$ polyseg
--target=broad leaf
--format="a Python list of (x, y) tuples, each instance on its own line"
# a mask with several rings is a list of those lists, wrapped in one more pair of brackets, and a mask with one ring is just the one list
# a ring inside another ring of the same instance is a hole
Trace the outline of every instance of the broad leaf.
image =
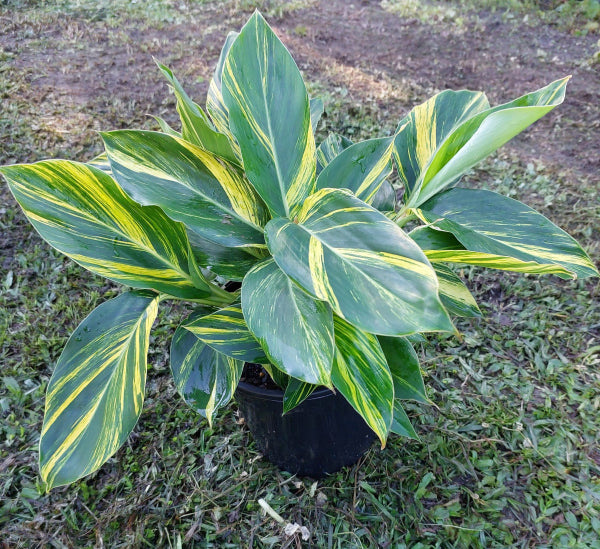
[(311, 395), (318, 386), (313, 384), (306, 383), (295, 378), (289, 378), (289, 380), (285, 390), (283, 402), (283, 412), (287, 413), (302, 402)]
[(320, 144), (316, 152), (317, 162), (317, 172), (319, 173), (335, 158), (345, 149), (352, 145), (352, 141), (339, 134), (334, 133), (330, 133), (326, 139)]
[(554, 82), (535, 92), (523, 96), (511, 102), (484, 111), (461, 123), (444, 141), (437, 149), (427, 164), (427, 168), (421, 173), (414, 190), (406, 204), (407, 207), (417, 207), (455, 181), (469, 169), (558, 105), (563, 101), (568, 77)]
[(97, 307), (78, 327), (68, 341), (59, 359), (47, 390), (45, 414), (40, 443), (40, 471), (48, 489), (70, 483), (97, 470), (119, 449), (135, 426), (141, 413), (144, 396), (146, 375), (146, 359), (150, 330), (156, 316), (159, 297), (152, 293), (128, 292)]
[(193, 319), (185, 322), (182, 326), (215, 350), (227, 356), (241, 361), (259, 364), (269, 362), (255, 337), (250, 333), (243, 316), (240, 305), (232, 305), (205, 316), (197, 316)]
[(271, 363), (287, 374), (300, 380), (313, 384), (331, 386), (330, 375), (334, 351), (333, 340), (333, 323), (331, 309), (326, 303), (314, 300), (294, 284), (277, 266), (274, 261), (270, 259), (254, 267), (245, 277), (242, 287), (242, 308), (244, 317), (250, 330), (259, 341)]
[(368, 332), (386, 335), (403, 335), (420, 331), (453, 330), (452, 325), (438, 298), (438, 282), (434, 271), (418, 246), (396, 225), (379, 212), (344, 190), (324, 189), (308, 198), (294, 222), (279, 217), (267, 223), (265, 235), (269, 249), (280, 268), (315, 298), (328, 302), (337, 314), (356, 326)]
[(438, 278), (440, 286), (440, 297), (443, 304), (449, 312), (455, 315), (465, 317), (481, 317), (481, 312), (474, 298), (462, 280), (446, 265), (439, 263), (434, 263), (433, 266)]
[(396, 399), (414, 400), (425, 403), (429, 403), (426, 393), (417, 355), (409, 341), (405, 338), (399, 337), (400, 338), (385, 337), (379, 336), (378, 340), (384, 354), (392, 376), (394, 385), (394, 393)]
[(312, 98), (309, 102), (310, 112), (311, 126), (314, 133), (316, 130), (319, 122), (323, 114), (324, 110), (324, 105), (322, 99), (318, 98)]
[(199, 265), (229, 280), (237, 281), (241, 282), (246, 274), (260, 259), (249, 254), (246, 250), (252, 250), (248, 248), (229, 248), (211, 241), (203, 238), (193, 231), (188, 231), (188, 235), (192, 250), (194, 256)]
[(348, 189), (359, 198), (365, 202), (370, 203), (384, 181), (392, 173), (392, 165), (391, 160), (394, 141), (393, 138), (380, 138), (360, 142), (352, 145), (344, 150), (328, 163), (318, 176), (316, 184), (317, 189), (331, 188)]
[(302, 77), (291, 55), (257, 11), (250, 19), (232, 45), (226, 58), (222, 77), (224, 102), (229, 112), (229, 126), (240, 147), (247, 176), (267, 205), (273, 215), (288, 216), (313, 192), (316, 166), (314, 137), (311, 127), (309, 100)]
[(493, 269), (536, 274), (555, 274), (564, 278), (568, 278), (572, 276), (568, 270), (558, 265), (543, 264), (533, 261), (524, 261), (507, 256), (466, 250), (453, 234), (438, 229), (431, 225), (424, 227), (419, 227), (410, 232), (409, 236), (422, 248), (424, 253), (435, 267), (441, 263), (453, 263), (471, 265)]
[(158, 63), (158, 67), (170, 83), (176, 97), (177, 103), (177, 110), (180, 116), (182, 127), (182, 138), (187, 141), (205, 150), (215, 154), (233, 163), (237, 163), (238, 160), (233, 150), (229, 139), (226, 135), (215, 130), (204, 112), (196, 103), (192, 101), (170, 69), (162, 64)]
[(130, 130), (101, 133), (110, 161), (114, 176), (124, 190), (140, 203), (160, 206), (172, 219), (183, 222), (188, 228), (203, 237), (225, 246), (236, 247), (259, 245), (263, 243), (262, 227), (268, 218), (266, 210), (250, 183), (230, 164), (218, 160), (211, 154), (183, 140), (158, 132)]
[(394, 405), (393, 415), (394, 415), (390, 430), (394, 433), (403, 436), (419, 441), (420, 440), (402, 406), (400, 400), (396, 399)]
[(213, 78), (211, 79), (207, 96), (206, 108), (214, 124), (218, 131), (228, 136), (232, 147), (237, 158), (241, 161), (241, 152), (235, 139), (229, 128), (229, 113), (227, 108), (223, 101), (222, 90), (222, 76), (225, 60), (233, 43), (239, 34), (236, 32), (230, 32), (227, 37), (214, 72)]
[(394, 153), (397, 163), (399, 176), (405, 188), (405, 196), (411, 196), (421, 180), (426, 170), (442, 143), (464, 122), (478, 113), (488, 109), (489, 104), (484, 94), (480, 92), (446, 90), (429, 99), (424, 103), (414, 108), (398, 125)]
[(490, 191), (456, 188), (444, 192), (425, 203), (417, 213), (426, 222), (435, 224), (439, 229), (452, 233), (465, 248), (470, 251), (509, 257), (525, 262), (536, 262), (543, 266), (552, 265), (563, 268), (556, 273), (564, 277), (564, 271), (572, 277), (577, 276), (581, 277), (596, 276), (598, 272), (588, 256), (574, 239), (539, 213), (518, 201)]
[(386, 442), (393, 416), (394, 390), (393, 380), (384, 355), (376, 337), (359, 329), (338, 317), (334, 316), (336, 352), (332, 372), (332, 379), (335, 386), (377, 435), (381, 442), (383, 448)]
[[(244, 364), (243, 360), (237, 360), (220, 353), (199, 339), (183, 326), (179, 326), (172, 339), (170, 357), (171, 369), (177, 389), (187, 404), (196, 411), (206, 418), (211, 426), (216, 411), (227, 404), (235, 391), (242, 373)], [(193, 322), (196, 317), (205, 313), (201, 311), (191, 314), (185, 322)]]
[(210, 288), (206, 281), (191, 275), (189, 269), (190, 261), (189, 246), (183, 225), (173, 221), (157, 208), (141, 206), (126, 195), (110, 176), (98, 169), (84, 164), (61, 160), (52, 160), (29, 165), (18, 165), (0, 168), (11, 190), (33, 226), (48, 243), (87, 269), (117, 282), (137, 288), (151, 288), (177, 297), (194, 299), (209, 296)]
[(382, 212), (394, 212), (396, 204), (396, 191), (389, 181), (383, 181), (379, 189), (373, 197), (371, 201), (371, 205), (378, 210)]

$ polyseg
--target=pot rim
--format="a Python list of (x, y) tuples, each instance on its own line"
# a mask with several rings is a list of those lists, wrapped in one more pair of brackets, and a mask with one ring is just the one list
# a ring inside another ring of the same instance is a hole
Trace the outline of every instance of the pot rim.
[[(236, 390), (261, 400), (267, 400), (279, 402), (283, 402), (284, 391), (280, 389), (268, 389), (249, 383), (240, 380)], [(306, 400), (308, 401), (331, 397), (337, 394), (326, 387), (318, 387)]]

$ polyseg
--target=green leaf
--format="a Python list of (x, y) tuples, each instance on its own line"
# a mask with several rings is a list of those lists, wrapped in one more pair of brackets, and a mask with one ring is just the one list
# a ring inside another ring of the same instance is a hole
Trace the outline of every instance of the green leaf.
[(417, 355), (409, 341), (405, 338), (400, 337), (399, 338), (378, 336), (378, 340), (384, 354), (392, 376), (394, 385), (394, 393), (396, 399), (414, 400), (425, 403), (429, 403), (426, 393)]
[(396, 225), (382, 214), (352, 195), (349, 191), (334, 189), (322, 189), (307, 199), (295, 222), (281, 218), (270, 220), (265, 229), (268, 248), (281, 269), (310, 294), (320, 300), (327, 301), (337, 314), (356, 326), (368, 332), (386, 335), (404, 335), (419, 331), (453, 330), (452, 325), (438, 298), (438, 282), (434, 271), (418, 246)]
[(183, 324), (184, 328), (191, 332), (199, 339), (217, 351), (227, 356), (241, 361), (261, 364), (268, 361), (256, 338), (250, 333), (243, 316), (240, 305), (232, 305), (205, 316), (197, 316), (192, 320)]
[(464, 317), (481, 317), (481, 312), (474, 298), (462, 280), (447, 266), (436, 262), (433, 266), (438, 278), (440, 286), (439, 292), (442, 303), (451, 314)]
[(454, 188), (442, 193), (425, 203), (417, 213), (425, 221), (444, 231), (451, 232), (466, 250), (513, 258), (523, 262), (534, 262), (540, 264), (540, 272), (548, 272), (548, 266), (554, 266), (556, 274), (563, 277), (581, 277), (598, 276), (598, 272), (588, 256), (574, 239), (542, 215), (519, 201), (489, 191), (458, 188)]
[(396, 191), (389, 181), (383, 181), (379, 189), (373, 197), (371, 201), (371, 205), (378, 210), (382, 212), (394, 212), (396, 204)]
[(316, 152), (317, 162), (317, 172), (319, 173), (335, 158), (345, 149), (352, 145), (352, 141), (339, 134), (334, 133), (330, 133), (326, 139), (320, 144)]
[(397, 398), (394, 402), (393, 419), (390, 430), (394, 433), (403, 436), (419, 441), (420, 440), (400, 402)]
[(241, 149), (245, 169), (248, 177), (273, 215), (289, 216), (314, 189), (316, 164), (314, 136), (311, 128), (309, 99), (301, 74), (289, 52), (257, 11), (250, 19), (232, 45), (226, 58), (222, 76), (223, 86), (223, 100), (229, 111), (229, 125)]
[(439, 148), (450, 135), (464, 122), (476, 114), (489, 108), (489, 104), (484, 94), (480, 92), (445, 90), (415, 108), (399, 123), (395, 139), (394, 156), (397, 162), (399, 177), (405, 188), (405, 195), (410, 197), (419, 186), (426, 170)]
[(469, 118), (456, 127), (440, 145), (436, 147), (435, 152), (426, 163), (427, 167), (421, 172), (411, 195), (406, 204), (407, 209), (417, 207), (455, 181), (470, 168), (543, 116), (563, 101), (566, 86), (569, 77), (556, 81), (537, 91), (523, 96), (511, 102), (483, 111)]
[(317, 385), (306, 383), (295, 378), (289, 378), (288, 384), (285, 390), (283, 402), (283, 410), (284, 414), (288, 412), (301, 403), (313, 393), (318, 387)]
[(392, 173), (391, 159), (394, 142), (393, 138), (380, 138), (360, 142), (352, 145), (341, 152), (325, 166), (317, 178), (316, 189), (332, 188), (347, 189), (351, 191), (359, 198), (365, 202), (370, 203), (386, 178)]
[(241, 160), (241, 152), (235, 139), (229, 128), (229, 113), (227, 108), (223, 101), (222, 90), (222, 76), (225, 60), (234, 41), (240, 34), (236, 32), (230, 32), (227, 37), (214, 72), (214, 74), (210, 82), (207, 97), (206, 108), (214, 124), (218, 131), (228, 136), (233, 150), (237, 158)]
[(82, 322), (69, 339), (59, 359), (47, 390), (45, 414), (40, 443), (40, 473), (48, 489), (70, 483), (97, 470), (119, 449), (135, 426), (142, 410), (146, 376), (146, 357), (149, 341), (149, 332), (156, 316), (159, 296), (138, 291), (125, 293), (99, 306)]
[(51, 160), (28, 165), (17, 165), (0, 168), (11, 190), (33, 226), (48, 243), (87, 269), (117, 282), (137, 288), (151, 288), (177, 297), (193, 299), (210, 295), (210, 288), (207, 282), (191, 275), (189, 271), (190, 258), (188, 240), (183, 226), (171, 220), (158, 208), (141, 206), (126, 195), (110, 176), (98, 169), (87, 165), (63, 160)]
[(313, 299), (296, 286), (277, 266), (273, 260), (269, 259), (256, 266), (245, 276), (242, 287), (242, 308), (248, 327), (260, 343), (271, 363), (287, 374), (300, 380), (313, 384), (331, 386), (330, 375), (334, 351), (332, 311), (327, 304)]
[(183, 140), (158, 132), (130, 130), (101, 133), (115, 178), (124, 190), (140, 203), (159, 206), (174, 220), (183, 222), (187, 227), (206, 239), (230, 247), (254, 246), (263, 244), (262, 228), (268, 218), (268, 213), (252, 186), (238, 171), (234, 166)]
[[(182, 138), (181, 133), (174, 130), (163, 118), (156, 116), (152, 116), (157, 122), (160, 128), (161, 132), (178, 138)], [(110, 168), (110, 163), (109, 166)]]
[(182, 138), (187, 141), (199, 147), (231, 162), (239, 163), (229, 139), (226, 135), (215, 130), (201, 107), (192, 101), (170, 69), (164, 65), (157, 63), (160, 70), (170, 83), (177, 99), (177, 110), (180, 116), (182, 127)]
[(323, 114), (324, 110), (324, 105), (322, 99), (318, 98), (311, 98), (309, 102), (311, 126), (314, 133), (321, 118)]
[(248, 271), (260, 260), (246, 252), (247, 248), (229, 248), (203, 238), (193, 231), (187, 231), (193, 254), (198, 264), (227, 279), (241, 282)]
[[(176, 330), (172, 340), (170, 355), (171, 369), (177, 390), (188, 405), (207, 419), (211, 427), (215, 412), (227, 404), (235, 391), (242, 373), (244, 361), (235, 359), (220, 353), (199, 339), (182, 324)], [(201, 310), (192, 313), (184, 323), (191, 323), (206, 312)]]
[(386, 442), (393, 416), (394, 390), (393, 380), (384, 355), (376, 337), (359, 329), (338, 317), (334, 315), (335, 339), (336, 352), (332, 372), (332, 379), (335, 386), (377, 435), (381, 442), (383, 448)]

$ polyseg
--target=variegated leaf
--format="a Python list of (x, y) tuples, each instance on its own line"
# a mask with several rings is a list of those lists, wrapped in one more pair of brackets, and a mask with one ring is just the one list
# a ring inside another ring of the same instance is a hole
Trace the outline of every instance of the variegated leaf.
[(390, 431), (394, 433), (403, 436), (419, 441), (420, 440), (409, 419), (401, 404), (400, 400), (396, 399), (394, 403), (393, 418)]
[(257, 250), (243, 247), (237, 248), (229, 248), (206, 239), (192, 231), (188, 231), (188, 236), (194, 257), (199, 265), (229, 280), (241, 282), (246, 274), (260, 259), (247, 252)]
[(421, 179), (429, 164), (444, 141), (464, 122), (478, 113), (488, 109), (489, 104), (484, 94), (480, 92), (446, 90), (429, 99), (424, 103), (412, 109), (410, 113), (399, 123), (395, 140), (394, 156), (397, 162), (399, 177), (405, 188), (405, 196), (411, 196), (414, 190), (420, 183)]
[(548, 265), (560, 266), (572, 277), (598, 276), (598, 271), (588, 256), (574, 239), (542, 215), (519, 201), (485, 190), (455, 188), (443, 192), (427, 202), (418, 210), (418, 214), (425, 222), (432, 223), (441, 230), (452, 233), (461, 244), (469, 251), (508, 257), (524, 262), (537, 262), (544, 268)]
[(572, 276), (568, 270), (559, 265), (541, 264), (534, 261), (524, 261), (507, 256), (466, 250), (453, 234), (438, 229), (432, 226), (419, 227), (410, 232), (409, 236), (422, 248), (424, 253), (434, 266), (443, 263), (452, 263), (463, 264), (508, 271), (537, 274), (555, 274), (563, 278), (568, 278)]
[(286, 387), (285, 390), (283, 402), (283, 414), (288, 412), (297, 406), (310, 396), (318, 386), (313, 384), (306, 383), (294, 378), (290, 378)]
[(146, 359), (150, 330), (156, 316), (159, 297), (151, 292), (128, 292), (99, 306), (82, 322), (69, 339), (59, 359), (47, 390), (45, 414), (40, 443), (40, 471), (48, 489), (70, 483), (97, 470), (119, 449), (135, 426), (141, 413), (144, 396), (146, 375)]
[(418, 357), (411, 344), (406, 338), (400, 337), (396, 338), (379, 336), (378, 340), (384, 354), (392, 376), (394, 385), (394, 393), (396, 399), (414, 400), (425, 403), (430, 402), (426, 395), (425, 388), (419, 364)]
[(460, 277), (455, 274), (449, 267), (441, 263), (434, 263), (433, 267), (438, 277), (440, 288), (439, 292), (442, 303), (451, 314), (464, 317), (481, 317), (481, 312), (473, 296)]
[(181, 133), (175, 130), (162, 118), (157, 116), (152, 116), (157, 122), (160, 128), (161, 132), (178, 138), (182, 138)]
[(171, 220), (158, 208), (140, 206), (125, 194), (109, 175), (99, 169), (83, 164), (62, 160), (51, 160), (28, 165), (17, 165), (0, 168), (12, 192), (34, 227), (48, 243), (87, 269), (117, 282), (137, 288), (151, 288), (177, 297), (193, 299), (205, 297), (211, 293), (211, 288), (206, 281), (190, 274), (189, 244), (183, 226)]
[(330, 133), (326, 139), (320, 144), (316, 152), (317, 162), (317, 172), (319, 173), (335, 158), (344, 150), (352, 145), (352, 141), (339, 134), (334, 133)]
[(264, 243), (262, 229), (268, 218), (267, 210), (250, 183), (239, 172), (236, 167), (185, 141), (159, 132), (128, 130), (101, 133), (103, 138), (114, 176), (124, 190), (140, 203), (160, 206), (171, 219), (183, 222), (188, 228), (203, 237), (225, 246), (238, 247), (260, 245)]
[(224, 103), (229, 111), (229, 126), (240, 147), (247, 176), (259, 193), (273, 215), (289, 216), (314, 189), (316, 164), (314, 136), (311, 127), (309, 99), (302, 77), (291, 55), (259, 13), (255, 12), (231, 46), (226, 58), (222, 78), (223, 86), (222, 91)]
[(374, 196), (371, 201), (371, 205), (379, 211), (389, 214), (393, 214), (396, 206), (396, 192), (390, 181), (383, 181), (383, 182)]
[(569, 77), (556, 81), (541, 89), (510, 102), (478, 113), (464, 121), (439, 145), (427, 163), (426, 169), (422, 170), (414, 189), (406, 203), (407, 208), (417, 207), (455, 181), (469, 169), (530, 125), (546, 114), (563, 101), (566, 86)]
[[(227, 404), (235, 391), (241, 376), (244, 364), (243, 360), (238, 360), (220, 353), (199, 339), (182, 325), (178, 327), (172, 339), (170, 357), (171, 369), (177, 390), (188, 405), (207, 419), (211, 427), (215, 412)], [(195, 318), (206, 313), (203, 310), (190, 314), (185, 323), (193, 323)]]
[(394, 386), (391, 374), (384, 355), (376, 337), (359, 329), (338, 317), (334, 315), (335, 343), (336, 350), (332, 372), (332, 378), (334, 385), (377, 435), (381, 442), (382, 449), (385, 445), (393, 417), (394, 393)]
[(177, 101), (177, 110), (180, 116), (182, 127), (182, 138), (187, 141), (205, 150), (234, 163), (238, 161), (228, 137), (224, 134), (215, 130), (201, 107), (192, 101), (170, 69), (164, 65), (158, 63), (159, 68), (171, 85)]
[(382, 214), (345, 190), (323, 189), (308, 198), (294, 222), (283, 218), (272, 219), (266, 226), (267, 245), (279, 267), (309, 293), (318, 299), (327, 301), (338, 315), (365, 331), (386, 335), (403, 335), (420, 331), (437, 331), (453, 329), (447, 314), (439, 301), (437, 276), (419, 247), (396, 225)]
[(232, 305), (205, 316), (197, 316), (192, 320), (184, 323), (183, 327), (192, 333), (199, 339), (217, 351), (229, 357), (246, 362), (263, 364), (269, 362), (255, 337), (250, 333), (243, 316), (240, 305)]
[(347, 189), (351, 191), (359, 198), (365, 202), (370, 204), (382, 184), (392, 171), (391, 157), (394, 144), (394, 139), (386, 138), (373, 139), (353, 144), (341, 152), (333, 159), (327, 165), (319, 174), (316, 184), (316, 189), (332, 188)]
[(235, 138), (231, 132), (229, 126), (229, 113), (227, 108), (223, 101), (222, 90), (222, 76), (225, 60), (231, 46), (235, 40), (240, 34), (236, 32), (230, 32), (221, 51), (219, 59), (212, 78), (210, 82), (207, 97), (206, 108), (214, 124), (218, 131), (228, 136), (232, 147), (237, 158), (241, 161), (241, 152)]
[(332, 311), (325, 302), (315, 300), (300, 289), (279, 269), (273, 260), (269, 259), (256, 266), (245, 276), (242, 287), (242, 308), (244, 317), (250, 330), (259, 341), (271, 363), (287, 374), (300, 380), (313, 384), (331, 386), (330, 375), (334, 351)]

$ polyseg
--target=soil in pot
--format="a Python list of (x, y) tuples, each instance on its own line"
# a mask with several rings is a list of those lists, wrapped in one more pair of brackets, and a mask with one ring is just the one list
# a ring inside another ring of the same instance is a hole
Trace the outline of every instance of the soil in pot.
[(267, 459), (283, 470), (303, 476), (320, 478), (357, 462), (371, 446), (376, 437), (374, 433), (340, 393), (334, 393), (326, 388), (316, 389), (302, 404), (283, 415), (283, 393), (259, 365), (246, 366), (236, 393), (236, 399), (241, 414), (248, 426), (258, 448)]

